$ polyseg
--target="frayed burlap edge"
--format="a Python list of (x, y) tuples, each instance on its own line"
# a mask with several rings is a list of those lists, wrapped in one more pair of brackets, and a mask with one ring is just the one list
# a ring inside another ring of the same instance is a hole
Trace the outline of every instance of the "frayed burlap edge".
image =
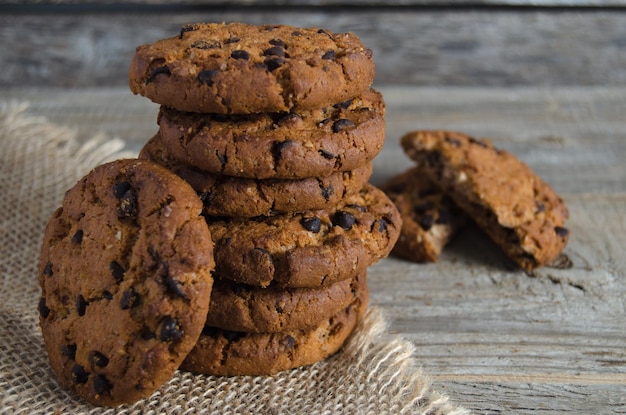
[(95, 132), (92, 139), (81, 145), (74, 130), (51, 123), (42, 116), (26, 115), (27, 103), (0, 103), (0, 183), (4, 196), (0, 201), (0, 211), (4, 214), (0, 222), (0, 313), (3, 323), (0, 328), (0, 413), (141, 414), (145, 413), (208, 414), (395, 414), (461, 415), (469, 412), (450, 403), (446, 395), (432, 391), (427, 376), (423, 373), (415, 356), (415, 346), (400, 335), (390, 334), (383, 309), (371, 307), (343, 349), (337, 354), (322, 362), (269, 377), (230, 377), (196, 376), (180, 371), (150, 397), (134, 404), (115, 408), (97, 408), (80, 400), (59, 386), (49, 366), (39, 328), (36, 307), (39, 295), (37, 280), (37, 261), (43, 230), (49, 217), (60, 203), (65, 191), (92, 168), (107, 161), (133, 155), (124, 151), (124, 141)]

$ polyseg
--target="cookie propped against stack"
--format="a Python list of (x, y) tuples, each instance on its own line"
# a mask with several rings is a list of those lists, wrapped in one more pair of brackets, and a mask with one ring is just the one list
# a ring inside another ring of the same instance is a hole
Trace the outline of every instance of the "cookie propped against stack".
[(279, 25), (230, 24), (186, 24), (177, 36), (138, 47), (129, 72), (130, 89), (162, 105), (157, 118), (159, 132), (144, 145), (139, 157), (161, 164), (189, 182), (198, 194), (215, 246), (215, 286), (204, 332), (182, 367), (193, 372), (220, 375), (265, 375), (315, 362), (335, 353), (344, 343), (367, 308), (366, 268), (389, 254), (398, 237), (402, 221), (395, 206), (383, 192), (368, 183), (372, 170), (372, 161), (383, 148), (385, 103), (380, 93), (370, 88), (375, 74), (372, 54), (354, 34)]

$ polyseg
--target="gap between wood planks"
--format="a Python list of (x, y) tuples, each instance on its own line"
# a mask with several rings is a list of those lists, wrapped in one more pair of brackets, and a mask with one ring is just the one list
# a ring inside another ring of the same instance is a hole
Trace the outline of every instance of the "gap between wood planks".
[(429, 374), (429, 377), (436, 382), (462, 382), (485, 383), (531, 383), (554, 384), (570, 384), (593, 385), (626, 385), (626, 374), (620, 373), (590, 373), (570, 374), (566, 373), (542, 374), (513, 375), (498, 375), (450, 374)]

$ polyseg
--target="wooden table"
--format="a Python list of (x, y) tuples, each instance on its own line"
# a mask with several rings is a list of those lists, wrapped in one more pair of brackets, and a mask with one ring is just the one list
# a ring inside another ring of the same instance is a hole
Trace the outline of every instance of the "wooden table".
[[(433, 388), (448, 394), (454, 402), (479, 413), (626, 414), (626, 177), (626, 87), (493, 88), (459, 87), (414, 87), (377, 85), (387, 101), (387, 141), (381, 154), (375, 159), (373, 183), (379, 183), (413, 164), (403, 154), (397, 140), (402, 133), (415, 129), (444, 128), (492, 138), (496, 145), (509, 150), (524, 160), (562, 195), (570, 210), (571, 238), (560, 263), (529, 273), (514, 269), (494, 245), (473, 226), (466, 228), (444, 253), (438, 264), (421, 265), (389, 257), (370, 268), (371, 303), (381, 307), (392, 322), (392, 330), (403, 334), (416, 344), (419, 361), (434, 383)], [(124, 139), (133, 153), (156, 131), (157, 106), (122, 87), (69, 89), (0, 88), (2, 99), (30, 101), (29, 113), (43, 115), (57, 123), (76, 127), (82, 140), (101, 132)]]

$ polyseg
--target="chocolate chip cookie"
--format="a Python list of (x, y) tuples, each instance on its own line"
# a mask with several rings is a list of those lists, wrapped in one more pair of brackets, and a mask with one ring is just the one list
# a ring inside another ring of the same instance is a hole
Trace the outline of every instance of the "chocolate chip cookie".
[(369, 162), (381, 151), (384, 141), (384, 102), (380, 93), (370, 90), (357, 97), (326, 107), (301, 112), (221, 116), (213, 114), (202, 114), (183, 112), (162, 106), (158, 118), (163, 145), (175, 159), (209, 172), (231, 176), (264, 179), (272, 178), (291, 179), (327, 176), (335, 172), (353, 170)]
[(252, 25), (240, 23), (204, 23), (184, 25), (177, 36), (138, 47), (129, 69), (129, 87), (133, 93), (142, 95), (157, 103), (185, 111), (226, 114), (241, 113), (281, 112), (319, 108), (341, 102), (358, 95), (370, 86), (374, 78), (374, 64), (371, 50), (363, 46), (359, 38), (351, 33), (337, 33), (315, 28), (299, 28), (281, 25)]
[(251, 375), (272, 375), (281, 371), (316, 363), (334, 354), (341, 348), (360, 320), (367, 308), (368, 296), (367, 286), (358, 293), (357, 299), (349, 306), (312, 329), (291, 330), (273, 333), (249, 333), (223, 330), (206, 326), (195, 347), (189, 354), (181, 366), (183, 370), (201, 374), (224, 376)]
[(436, 262), (444, 246), (448, 243), (465, 220), (465, 215), (428, 177), (420, 168), (415, 167), (388, 180), (381, 188), (396, 205), (402, 218), (402, 228), (398, 240), (393, 249), (393, 254), (415, 262)]
[(188, 352), (193, 348), (206, 320), (212, 287), (213, 245), (207, 225), (200, 215), (202, 206), (194, 190), (176, 175), (152, 162), (128, 159), (115, 161), (95, 168), (66, 193), (62, 206), (54, 214), (46, 227), (39, 265), (39, 280), (42, 292), (39, 304), (40, 323), (51, 365), (61, 384), (88, 401), (98, 405), (116, 405), (132, 402), (151, 394), (171, 377)]
[(549, 185), (542, 180), (526, 165), (509, 152), (495, 148), (488, 139), (479, 139), (455, 132), (443, 131), (413, 131), (401, 137), (401, 143), (407, 155), (424, 168), (432, 181), (454, 200), (503, 250), (513, 260), (523, 269), (530, 270), (540, 267), (550, 262), (560, 253), (567, 243), (570, 231), (563, 225), (570, 215), (563, 201)]
[(255, 287), (226, 280), (216, 280), (214, 284), (211, 299), (211, 305), (205, 325), (230, 331), (251, 332), (278, 332), (296, 329), (304, 329), (313, 328), (347, 307), (356, 299), (356, 293), (363, 290), (366, 284), (366, 277), (364, 273), (352, 279), (337, 282), (327, 287), (313, 288), (283, 288), (272, 285), (266, 288)]
[(236, 218), (207, 218), (215, 245), (216, 275), (220, 278), (256, 286), (266, 287), (273, 282), (282, 287), (320, 287), (353, 277), (363, 272), (370, 265), (389, 254), (400, 233), (401, 219), (395, 206), (382, 191), (368, 184), (357, 194), (345, 199), (338, 205), (329, 209), (246, 219)]
[(159, 133), (149, 140), (140, 151), (139, 158), (146, 159), (159, 163), (184, 179), (196, 190), (204, 204), (203, 214), (214, 216), (249, 217), (327, 208), (336, 205), (344, 198), (359, 192), (371, 177), (373, 164), (368, 163), (351, 171), (333, 173), (329, 176), (298, 179), (272, 179), (258, 180), (232, 177), (219, 174), (209, 173), (175, 160), (163, 146)]

